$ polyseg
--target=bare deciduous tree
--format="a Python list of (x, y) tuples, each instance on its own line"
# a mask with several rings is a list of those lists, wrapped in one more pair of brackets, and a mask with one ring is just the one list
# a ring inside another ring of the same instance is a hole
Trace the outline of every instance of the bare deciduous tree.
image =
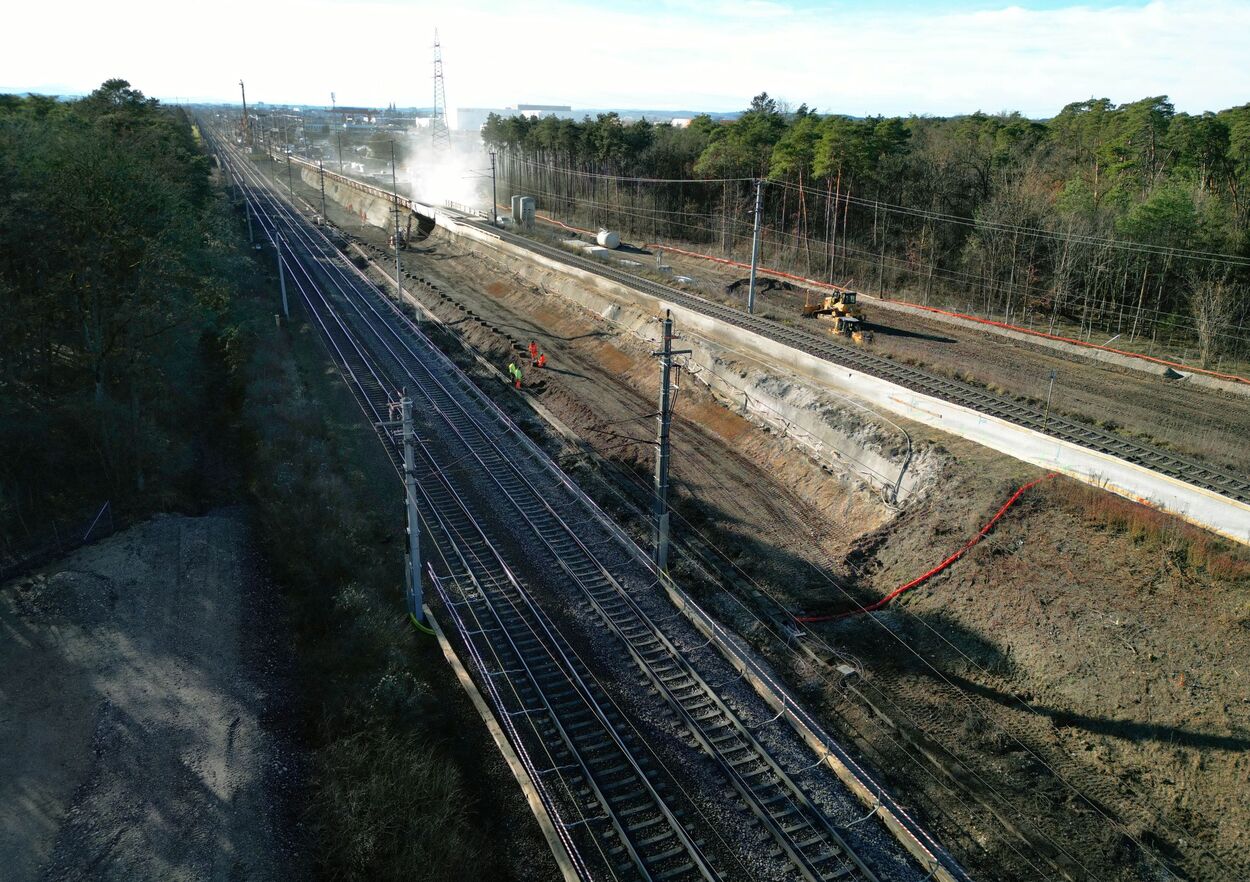
[(1203, 367), (1209, 367), (1212, 361), (1220, 355), (1225, 336), (1235, 317), (1238, 300), (1237, 294), (1232, 285), (1223, 279), (1205, 277), (1198, 280), (1193, 286), (1190, 301), (1190, 307), (1199, 344), (1201, 363)]

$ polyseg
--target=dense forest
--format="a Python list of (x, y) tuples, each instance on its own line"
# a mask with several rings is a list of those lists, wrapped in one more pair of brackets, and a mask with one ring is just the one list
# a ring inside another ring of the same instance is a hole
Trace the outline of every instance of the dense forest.
[(1243, 332), (1250, 310), (1250, 105), (1194, 116), (1177, 112), (1165, 96), (1118, 105), (1102, 98), (1070, 104), (1052, 120), (1036, 121), (1014, 114), (860, 119), (785, 107), (762, 93), (737, 120), (722, 124), (702, 115), (683, 128), (641, 121), (625, 125), (614, 113), (582, 120), (492, 115), (482, 132), (485, 143), (500, 154), (501, 174), (511, 190), (532, 195), (558, 219), (612, 227), (648, 242), (690, 242), (721, 255), (749, 259), (756, 181), (763, 181), (763, 263), (815, 278), (1073, 334), (1099, 342), (1116, 334), (1139, 349), (1188, 348), (1208, 366), (1248, 354)]
[(211, 189), (209, 159), (197, 144), (192, 123), (181, 110), (164, 108), (121, 80), (110, 80), (82, 100), (65, 101), (39, 96), (0, 95), (0, 397), (0, 551), (42, 540), (59, 521), (61, 528), (110, 499), (118, 509), (127, 500), (158, 506), (187, 498), (200, 499), (212, 473), (204, 468), (203, 433), (211, 431), (214, 402), (225, 386), (221, 360), (229, 357), (231, 328), (227, 320), (231, 279), (240, 275), (238, 250), (227, 241), (228, 218)]

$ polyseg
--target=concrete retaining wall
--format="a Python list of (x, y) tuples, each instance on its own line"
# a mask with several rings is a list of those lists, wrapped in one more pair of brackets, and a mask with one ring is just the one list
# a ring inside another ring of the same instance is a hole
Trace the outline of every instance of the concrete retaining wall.
[[(394, 221), (394, 204), (341, 183), (327, 175), (325, 179), (325, 191), (327, 199), (331, 199), (345, 209), (355, 214), (364, 222), (385, 229), (392, 228)], [(318, 171), (305, 168), (300, 169), (300, 175), (305, 184), (314, 188), (319, 188), (321, 183)]]
[[(616, 283), (601, 276), (539, 255), (503, 241), (500, 237), (429, 206), (413, 205), (414, 209), (451, 233), (578, 280), (585, 292), (583, 305), (634, 330), (641, 330), (651, 317), (668, 308), (685, 332), (712, 344), (788, 369), (842, 395), (852, 396), (875, 408), (955, 434), (1030, 463), (1056, 471), (1173, 514), (1236, 541), (1250, 545), (1250, 506), (1220, 495), (1159, 474), (1108, 455), (1038, 433), (972, 409), (915, 392), (858, 371), (822, 360), (756, 334)], [(826, 430), (810, 416), (791, 409), (774, 395), (768, 403), (769, 421), (779, 418), (819, 439), (824, 434), (831, 450), (844, 451), (843, 464), (864, 463), (857, 473), (879, 487), (889, 461), (874, 462), (867, 449)], [(326, 178), (327, 197), (364, 214), (365, 220), (385, 229), (390, 224), (391, 203)], [(318, 186), (316, 171), (305, 168), (300, 173), (310, 185)], [(910, 489), (904, 472), (903, 495)], [(903, 463), (892, 463), (895, 474)], [(764, 417), (757, 407), (754, 417)]]
[[(917, 469), (907, 432), (855, 398), (793, 380), (772, 369), (767, 360), (727, 346), (713, 336), (694, 332), (687, 324), (679, 325), (683, 348), (693, 349), (687, 364), (691, 375), (707, 387), (721, 403), (756, 424), (796, 444), (827, 470), (854, 485), (866, 485), (890, 503), (902, 503), (929, 484), (930, 469)], [(624, 333), (658, 346), (661, 328), (652, 302), (625, 303), (618, 295), (588, 287), (582, 279), (570, 280), (566, 268), (541, 267), (527, 258), (519, 261), (522, 277), (546, 291), (554, 293), (616, 325)], [(478, 228), (461, 225), (463, 229), (486, 236), (490, 242), (516, 250)], [(483, 245), (473, 234), (461, 237), (471, 248)]]
[(1250, 545), (1250, 506), (1073, 443), (1056, 439), (966, 407), (912, 391), (864, 373), (820, 359), (750, 331), (721, 323), (713, 318), (616, 283), (594, 273), (578, 269), (512, 245), (489, 232), (438, 213), (438, 224), (452, 233), (571, 276), (609, 300), (652, 315), (669, 308), (682, 329), (740, 352), (745, 352), (843, 394), (855, 396), (871, 406), (968, 439), (1033, 464), (1060, 472), (1117, 494), (1166, 511), (1233, 540)]

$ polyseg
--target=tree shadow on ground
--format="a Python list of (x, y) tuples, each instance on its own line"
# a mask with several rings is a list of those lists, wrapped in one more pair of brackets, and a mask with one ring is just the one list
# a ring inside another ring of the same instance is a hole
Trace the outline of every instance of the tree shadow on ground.
[(915, 339), (947, 344), (954, 344), (958, 342), (955, 338), (940, 335), (917, 332), (893, 327), (873, 322), (871, 328), (874, 334), (886, 337), (905, 339)]
[[(1050, 718), (1057, 727), (1080, 728), (1093, 733), (1122, 739), (1134, 742), (1151, 741), (1195, 748), (1240, 751), (1250, 750), (1250, 738), (1201, 732), (1181, 727), (1130, 720), (1119, 720), (1076, 713), (1031, 702), (1027, 705), (1034, 712)], [(954, 673), (946, 672), (945, 677), (963, 691), (981, 696), (1004, 706), (1023, 709), (1024, 705), (1017, 696), (969, 680)]]

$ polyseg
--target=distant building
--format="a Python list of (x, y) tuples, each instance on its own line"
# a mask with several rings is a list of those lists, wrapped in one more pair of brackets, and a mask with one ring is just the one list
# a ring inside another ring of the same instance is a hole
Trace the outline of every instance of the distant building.
[(519, 112), (528, 115), (550, 115), (562, 113), (567, 113), (571, 114), (572, 110), (571, 106), (564, 105), (517, 104), (515, 109)]
[(493, 113), (501, 115), (509, 115), (509, 110), (502, 108), (457, 108), (455, 114), (455, 121), (454, 128), (460, 131), (478, 132), (485, 124), (489, 115)]
[(676, 117), (670, 119), (669, 122), (674, 128), (686, 128), (693, 122), (693, 118), (687, 117)]
[(492, 113), (505, 117), (514, 116), (527, 116), (546, 117), (551, 116), (573, 120), (576, 116), (570, 105), (519, 104), (503, 108), (457, 108), (454, 128), (461, 131), (479, 131), (485, 124), (488, 116)]

